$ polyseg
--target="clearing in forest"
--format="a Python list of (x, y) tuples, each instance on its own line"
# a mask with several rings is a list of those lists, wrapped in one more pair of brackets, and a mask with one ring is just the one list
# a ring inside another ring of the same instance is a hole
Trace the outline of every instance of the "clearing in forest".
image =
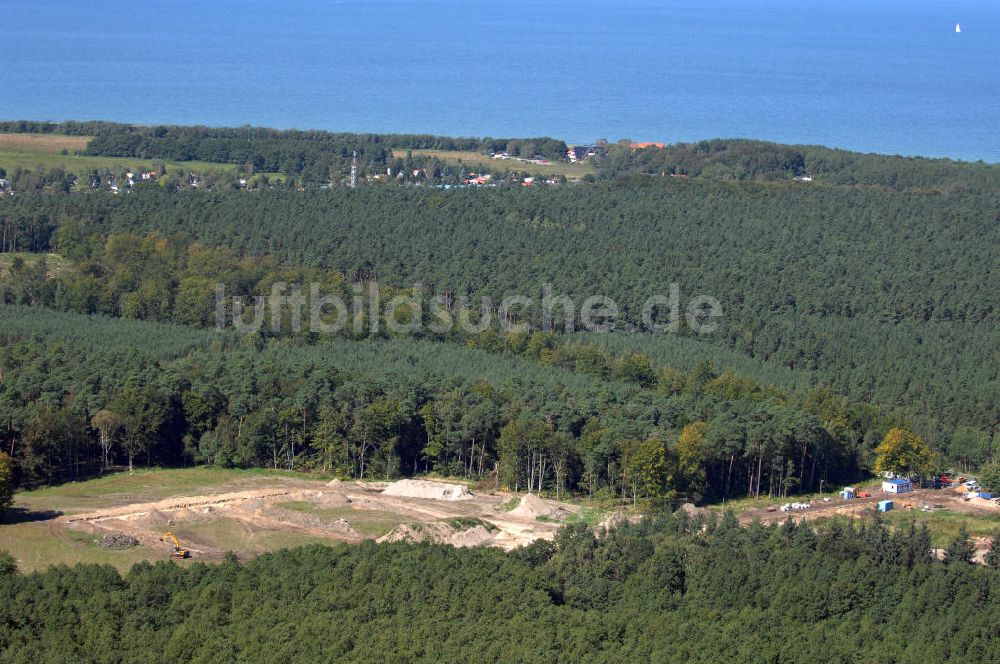
[[(509, 549), (554, 536), (562, 519), (579, 511), (579, 507), (546, 500), (546, 517), (498, 509), (511, 495), (480, 495), (459, 484), (408, 480), (392, 483), (341, 481), (325, 482), (301, 474), (197, 468), (124, 473), (17, 494), (15, 505), (0, 528), (0, 549), (12, 552), (22, 570), (28, 571), (52, 564), (83, 562), (110, 563), (124, 570), (139, 560), (168, 559), (172, 542), (160, 539), (169, 530), (193, 555), (182, 563), (220, 560), (228, 550), (245, 559), (277, 549), (318, 542), (405, 541), (433, 541), (459, 546), (493, 546)], [(139, 543), (135, 546), (111, 549), (101, 547), (102, 538)]]

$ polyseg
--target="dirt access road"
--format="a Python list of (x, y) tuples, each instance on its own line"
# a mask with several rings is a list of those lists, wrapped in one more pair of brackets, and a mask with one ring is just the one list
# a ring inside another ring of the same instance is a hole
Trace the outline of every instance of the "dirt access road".
[(763, 523), (782, 522), (789, 518), (796, 522), (806, 521), (837, 516), (859, 517), (874, 512), (880, 500), (893, 500), (893, 510), (906, 510), (921, 509), (926, 506), (933, 510), (944, 509), (958, 513), (974, 515), (1000, 514), (1000, 507), (991, 501), (977, 498), (968, 500), (964, 500), (964, 492), (951, 489), (917, 489), (907, 493), (895, 495), (881, 491), (879, 484), (866, 487), (859, 487), (859, 491), (871, 493), (870, 497), (846, 500), (839, 497), (831, 497), (812, 501), (807, 509), (782, 512), (778, 509), (757, 508), (744, 511), (739, 516), (740, 522), (744, 524), (757, 520)]

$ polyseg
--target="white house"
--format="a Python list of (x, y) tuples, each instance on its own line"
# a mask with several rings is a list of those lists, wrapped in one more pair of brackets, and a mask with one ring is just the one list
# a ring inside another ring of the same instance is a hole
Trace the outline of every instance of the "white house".
[(913, 491), (913, 486), (910, 480), (906, 479), (891, 479), (883, 481), (882, 486), (882, 491), (895, 494), (899, 494)]

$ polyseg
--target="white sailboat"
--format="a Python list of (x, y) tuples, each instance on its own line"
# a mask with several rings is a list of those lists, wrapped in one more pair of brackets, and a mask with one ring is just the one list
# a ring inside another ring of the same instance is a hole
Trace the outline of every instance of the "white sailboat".
[(960, 23), (956, 23), (955, 30), (956, 33), (961, 33), (961, 30)]

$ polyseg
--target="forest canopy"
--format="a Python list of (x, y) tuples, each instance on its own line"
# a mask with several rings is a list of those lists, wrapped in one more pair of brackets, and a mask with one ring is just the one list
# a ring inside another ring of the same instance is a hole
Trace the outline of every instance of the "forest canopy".
[[(544, 285), (579, 304), (596, 293), (613, 298), (621, 313), (605, 344), (650, 355), (673, 342), (656, 335), (627, 333), (641, 321), (643, 302), (677, 284), (685, 302), (697, 295), (712, 295), (725, 311), (716, 333), (700, 337), (701, 343), (800, 378), (910, 418), (921, 435), (941, 449), (960, 427), (972, 427), (991, 438), (996, 432), (1000, 394), (995, 246), (1000, 246), (997, 193), (926, 194), (863, 189), (801, 188), (786, 184), (737, 184), (672, 180), (557, 188), (443, 191), (417, 188), (373, 187), (356, 190), (227, 192), (141, 190), (124, 197), (101, 194), (26, 195), (0, 200), (6, 250), (53, 251), (79, 262), (82, 281), (117, 288), (77, 305), (64, 300), (59, 307), (121, 315), (126, 297), (125, 316), (188, 322), (175, 305), (182, 279), (199, 275), (169, 266), (134, 283), (102, 280), (114, 270), (104, 256), (108, 235), (127, 233), (177, 235), (187, 244), (229, 248), (232, 263), (254, 255), (301, 273), (305, 266), (338, 274), (342, 286), (369, 279), (402, 289), (419, 282), (428, 294), (499, 300), (512, 293), (538, 298)], [(234, 292), (259, 285), (259, 277), (234, 283), (236, 273), (214, 269)], [(32, 302), (29, 286), (9, 283), (6, 301)], [(143, 291), (158, 298), (156, 306), (139, 305)], [(543, 323), (536, 316), (527, 320), (537, 328)]]
[(6, 378), (0, 385), (0, 411), (6, 423), (3, 444), (14, 453), (23, 486), (82, 478), (117, 462), (172, 465), (188, 463), (323, 471), (348, 477), (385, 479), (427, 470), (523, 490), (599, 495), (629, 503), (675, 504), (744, 495), (782, 495), (855, 479), (870, 464), (869, 453), (894, 421), (821, 388), (789, 395), (703, 361), (686, 371), (653, 363), (638, 354), (611, 356), (588, 344), (561, 344), (553, 333), (500, 335), (487, 332), (466, 344), (411, 338), (375, 340), (328, 339), (314, 340), (201, 331), (181, 326), (65, 314), (24, 307), (0, 306), (0, 366)]
[[(936, 453), (925, 466), (977, 467), (995, 458), (1000, 394), (996, 256), (1000, 188), (990, 165), (876, 156), (738, 140), (656, 148), (609, 146), (600, 166), (605, 182), (559, 186), (446, 189), (438, 186), (274, 187), (247, 191), (141, 185), (115, 196), (104, 189), (42, 188), (0, 198), (0, 298), (7, 306), (0, 333), (5, 334), (5, 438), (23, 482), (35, 484), (97, 471), (110, 463), (206, 463), (335, 469), (388, 476), (425, 470), (485, 475), (510, 484), (668, 500), (713, 500), (737, 493), (785, 494), (813, 489), (821, 481), (849, 481), (873, 466), (873, 449), (896, 426), (926, 441)], [(475, 334), (423, 332), (408, 340), (386, 329), (346, 332), (333, 339), (263, 330), (242, 338), (205, 333), (201, 362), (164, 383), (184, 362), (141, 345), (124, 353), (140, 364), (100, 382), (89, 377), (119, 366), (69, 328), (98, 325), (125, 348), (133, 319), (171, 325), (181, 340), (214, 324), (217, 284), (230, 296), (255, 297), (280, 284), (317, 284), (349, 301), (356, 289), (376, 284), (388, 293), (477, 303), (517, 295), (538, 299), (547, 290), (579, 304), (594, 295), (608, 296), (618, 306), (603, 335), (582, 333), (578, 318), (546, 320), (535, 308), (517, 312), (528, 332), (513, 335), (502, 327)], [(520, 149), (502, 141), (238, 128), (140, 127), (102, 123), (6, 123), (0, 129), (96, 136), (88, 149), (99, 153), (243, 162), (247, 149), (268, 148), (276, 161), (301, 151), (342, 160), (360, 143), (388, 155), (393, 148)], [(644, 304), (677, 288), (684, 303), (708, 294), (724, 312), (710, 335), (684, 324), (667, 336), (643, 331)], [(147, 413), (155, 425), (114, 438), (111, 424), (132, 412)], [(40, 388), (35, 384), (68, 347), (85, 358)], [(207, 366), (224, 375), (239, 365), (250, 396), (218, 387)], [(319, 357), (333, 348), (371, 364), (348, 366)], [(61, 319), (41, 308), (120, 320)], [(257, 391), (284, 372), (269, 401)], [(457, 357), (485, 372), (477, 376), (456, 365)], [(805, 173), (823, 174), (810, 183), (791, 180)], [(637, 473), (638, 459), (661, 470)]]
[(516, 552), (410, 544), (310, 547), (268, 554), (242, 565), (233, 556), (219, 566), (140, 563), (124, 576), (109, 566), (81, 565), (22, 575), (7, 568), (0, 575), (0, 647), (11, 661), (87, 660), (254, 661), (549, 661), (820, 662), (875, 661), (998, 662), (996, 616), (1000, 608), (1000, 572), (958, 560), (933, 561), (928, 531), (914, 528), (891, 531), (877, 521), (858, 525), (835, 523), (817, 532), (806, 526), (739, 527), (732, 516), (704, 523), (681, 514), (618, 527), (599, 539), (583, 524), (563, 528), (553, 542), (540, 541)]

